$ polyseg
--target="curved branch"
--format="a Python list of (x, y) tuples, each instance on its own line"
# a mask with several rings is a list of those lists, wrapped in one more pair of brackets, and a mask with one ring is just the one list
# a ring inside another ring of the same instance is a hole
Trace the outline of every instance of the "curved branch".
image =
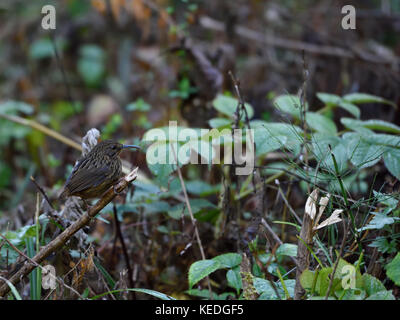
[[(117, 194), (121, 192), (133, 181), (138, 177), (138, 167), (137, 167), (118, 182), (115, 187), (111, 187), (95, 205), (90, 208), (88, 212), (84, 214), (75, 222), (71, 225), (58, 236), (44, 247), (30, 261), (26, 261), (24, 266), (12, 276), (9, 280), (13, 285), (17, 284), (20, 280), (34, 270), (38, 263), (39, 264), (47, 257), (61, 247), (78, 231), (90, 223), (91, 219), (95, 217), (104, 207), (114, 199)], [(2, 281), (2, 284), (0, 288), (0, 297), (4, 297), (10, 290), (10, 287)]]

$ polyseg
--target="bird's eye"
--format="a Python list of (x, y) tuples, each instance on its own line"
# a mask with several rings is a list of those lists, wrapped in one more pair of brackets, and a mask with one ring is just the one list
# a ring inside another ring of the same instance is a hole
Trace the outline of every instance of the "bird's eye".
[(114, 151), (116, 148), (116, 146), (114, 145), (111, 147)]

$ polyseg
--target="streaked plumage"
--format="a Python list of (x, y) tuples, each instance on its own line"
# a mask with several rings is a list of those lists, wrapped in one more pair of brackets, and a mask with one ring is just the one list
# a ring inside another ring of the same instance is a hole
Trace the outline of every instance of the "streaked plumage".
[(84, 199), (87, 199), (99, 197), (119, 180), (122, 175), (122, 165), (119, 156), (120, 152), (125, 148), (138, 148), (140, 147), (129, 145), (125, 145), (109, 140), (104, 140), (106, 141), (99, 142), (88, 154), (77, 162), (65, 184), (64, 189), (60, 196), (60, 199), (64, 199), (70, 196), (78, 196)]

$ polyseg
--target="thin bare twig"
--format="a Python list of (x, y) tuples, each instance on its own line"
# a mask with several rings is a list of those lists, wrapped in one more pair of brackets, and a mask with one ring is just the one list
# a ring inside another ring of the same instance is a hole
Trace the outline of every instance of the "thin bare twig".
[[(137, 178), (138, 172), (138, 168), (135, 169), (118, 182), (115, 186), (110, 188), (96, 204), (90, 208), (88, 212), (83, 215), (75, 222), (71, 225), (58, 236), (44, 247), (31, 259), (28, 261), (33, 261), (34, 263), (25, 264), (22, 268), (13, 275), (9, 280), (14, 285), (31, 272), (39, 264), (47, 257), (61, 247), (78, 231), (84, 227), (110, 202), (114, 199), (116, 195), (124, 190), (131, 182)], [(0, 288), (0, 297), (6, 296), (10, 289), (7, 284), (3, 284)]]
[[(122, 233), (120, 223), (118, 219), (117, 210), (115, 204), (113, 206), (114, 219), (115, 221), (116, 234), (119, 239), (121, 244), (124, 257), (128, 273), (129, 284), (131, 288), (134, 288), (133, 276), (133, 272), (130, 264), (129, 257), (125, 243)], [(135, 292), (131, 292), (133, 298), (136, 299), (136, 297)]]

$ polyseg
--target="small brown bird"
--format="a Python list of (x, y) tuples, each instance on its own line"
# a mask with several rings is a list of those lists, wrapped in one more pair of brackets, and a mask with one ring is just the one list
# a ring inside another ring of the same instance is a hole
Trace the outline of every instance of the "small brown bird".
[(64, 188), (59, 197), (62, 201), (63, 200), (71, 196), (78, 196), (84, 199), (96, 198), (101, 196), (122, 177), (122, 167), (121, 160), (119, 157), (120, 152), (126, 148), (135, 148), (140, 149), (140, 147), (135, 145), (124, 145), (111, 140), (105, 140), (100, 142), (84, 157), (77, 162), (65, 184)]

